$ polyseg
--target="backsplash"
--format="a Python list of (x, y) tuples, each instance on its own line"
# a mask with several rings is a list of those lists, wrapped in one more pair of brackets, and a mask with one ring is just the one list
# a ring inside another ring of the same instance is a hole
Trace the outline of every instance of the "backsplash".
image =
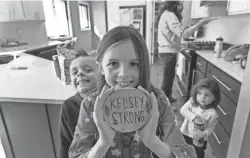
[(250, 14), (242, 14), (244, 15), (239, 15), (227, 16), (223, 17), (220, 19), (215, 20), (211, 22), (206, 26), (204, 31), (205, 35), (204, 39), (209, 40), (215, 41), (217, 37), (221, 36), (224, 40), (226, 42), (233, 44), (250, 44)]
[(45, 22), (43, 21), (31, 21), (27, 22), (12, 22), (0, 23), (0, 38), (4, 38), (4, 39), (8, 38), (15, 39), (21, 42), (27, 42), (32, 45), (34, 45), (43, 44), (48, 42), (47, 34), (46, 33)]

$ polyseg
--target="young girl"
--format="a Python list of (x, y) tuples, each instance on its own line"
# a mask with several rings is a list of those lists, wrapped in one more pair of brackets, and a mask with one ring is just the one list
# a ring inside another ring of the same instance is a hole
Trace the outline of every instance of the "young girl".
[[(184, 117), (185, 118), (183, 123), (181, 127), (181, 131), (187, 143), (194, 146), (196, 151), (197, 157), (200, 158), (204, 158), (204, 152), (206, 148), (207, 140), (208, 136), (210, 136), (214, 130), (216, 125), (218, 122), (218, 115), (216, 111), (216, 108), (220, 101), (220, 88), (218, 84), (215, 80), (211, 80), (206, 78), (197, 83), (193, 88), (191, 94), (191, 98), (184, 104), (180, 110), (180, 112)], [(199, 134), (201, 138), (204, 138), (205, 142), (203, 146), (202, 147), (198, 147), (193, 144), (194, 126), (194, 121), (200, 119), (201, 119), (205, 121), (206, 129)]]
[(83, 98), (88, 97), (93, 90), (94, 89), (96, 89), (97, 66), (96, 66), (94, 54), (93, 56), (88, 56), (88, 54), (84, 51), (78, 51), (78, 53), (76, 57), (72, 62), (70, 66), (70, 73), (72, 84), (76, 92), (76, 94), (65, 100), (62, 104), (60, 113), (60, 117), (59, 126), (60, 124), (59, 133), (59, 149), (58, 147), (59, 158), (68, 158), (68, 151), (74, 135), (75, 127), (77, 124), (80, 107)]
[[(72, 158), (130, 158), (151, 158), (153, 153), (154, 153), (161, 158), (170, 158), (175, 157), (182, 158), (186, 157), (195, 158), (196, 156), (194, 149), (186, 143), (178, 128), (175, 124), (175, 118), (166, 96), (159, 90), (153, 87), (150, 83), (150, 69), (148, 52), (146, 44), (140, 33), (134, 28), (127, 26), (119, 26), (109, 31), (103, 38), (99, 46), (97, 54), (97, 63), (100, 71), (99, 86), (100, 94), (95, 101), (91, 100), (85, 100), (80, 110), (79, 118), (72, 143), (69, 150), (69, 157)], [(103, 95), (109, 93), (118, 88), (124, 88), (126, 87), (139, 88), (147, 94), (151, 99), (152, 103), (151, 118), (144, 128), (139, 131), (125, 133), (117, 132), (110, 128), (108, 124), (103, 119), (103, 113), (102, 109), (103, 103)], [(156, 130), (158, 131), (156, 135)]]

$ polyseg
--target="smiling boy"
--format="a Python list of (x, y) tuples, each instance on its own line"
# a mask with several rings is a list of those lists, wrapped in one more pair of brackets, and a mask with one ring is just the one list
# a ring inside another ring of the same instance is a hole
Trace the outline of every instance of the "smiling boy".
[(73, 96), (72, 96), (64, 101), (61, 107), (59, 129), (59, 158), (68, 158), (68, 150), (73, 138), (76, 124), (77, 124), (81, 103), (84, 98), (89, 96), (96, 88), (96, 84), (97, 66), (96, 66), (94, 54), (90, 56), (89, 57), (86, 52), (82, 51), (78, 53), (76, 57), (72, 62), (70, 66), (70, 74), (72, 85), (77, 93)]

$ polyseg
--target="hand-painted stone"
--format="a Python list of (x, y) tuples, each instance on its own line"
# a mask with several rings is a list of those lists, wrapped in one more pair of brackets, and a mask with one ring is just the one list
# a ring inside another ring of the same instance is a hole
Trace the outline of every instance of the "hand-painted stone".
[(141, 129), (148, 121), (150, 117), (150, 111), (152, 107), (150, 100), (144, 92), (138, 89), (132, 88), (122, 88), (117, 90), (116, 90), (107, 96), (105, 99), (103, 107), (104, 113), (104, 117), (105, 121), (107, 121), (111, 128), (112, 128), (117, 131), (122, 132), (130, 132)]

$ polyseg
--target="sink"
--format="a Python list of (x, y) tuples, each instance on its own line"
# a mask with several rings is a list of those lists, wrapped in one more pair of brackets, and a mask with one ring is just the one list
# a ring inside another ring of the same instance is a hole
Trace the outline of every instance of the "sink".
[[(14, 58), (14, 56), (9, 54), (5, 54), (7, 55), (0, 55), (0, 64), (6, 64), (13, 60)], [(19, 56), (16, 56), (17, 59)]]

